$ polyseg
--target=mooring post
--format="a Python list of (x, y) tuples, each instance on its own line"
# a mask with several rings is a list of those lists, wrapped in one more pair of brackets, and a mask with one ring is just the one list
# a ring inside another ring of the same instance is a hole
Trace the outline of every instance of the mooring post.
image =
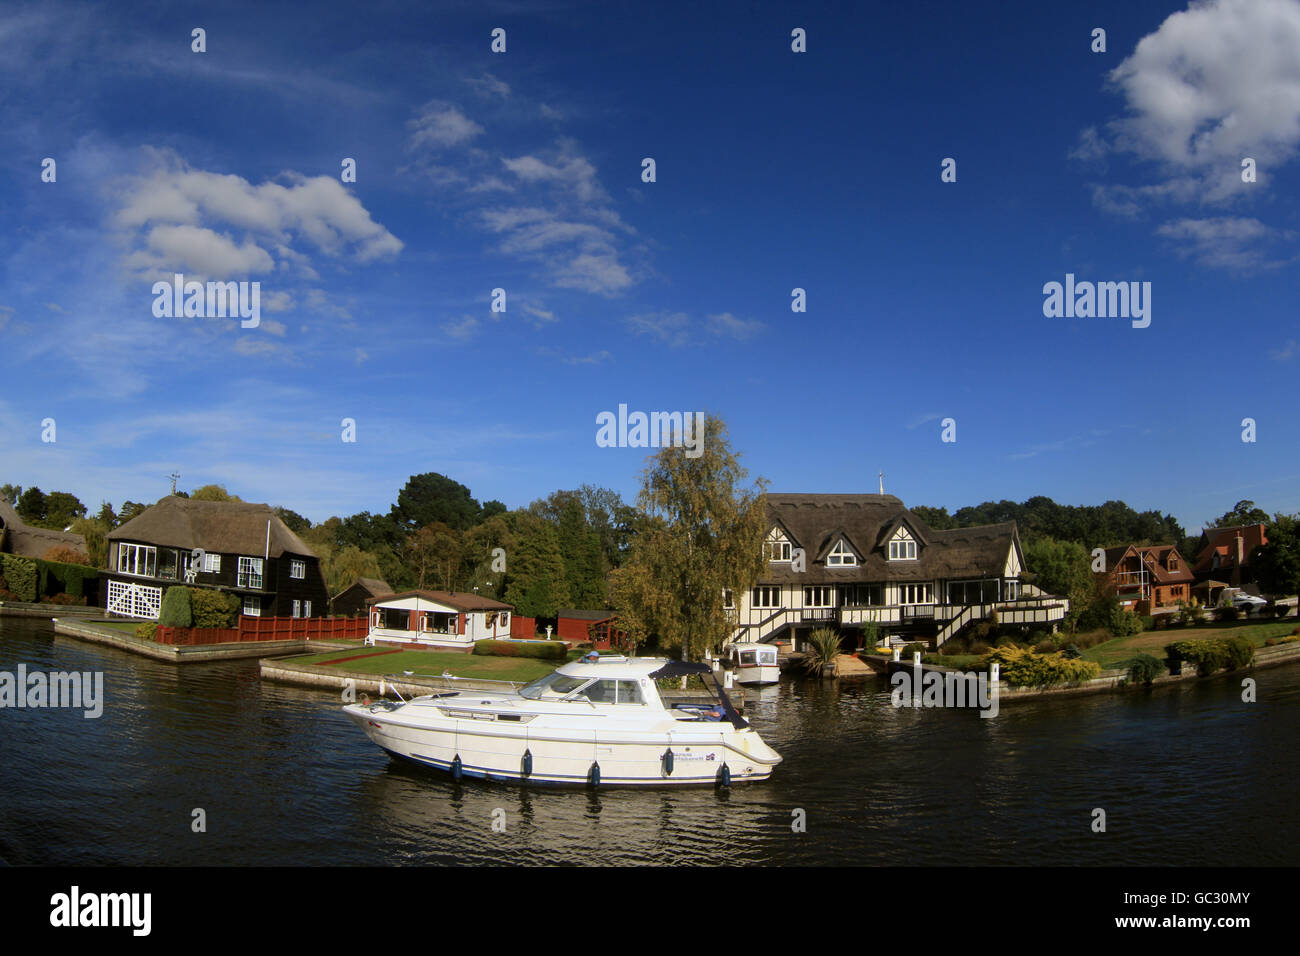
[(896, 647), (892, 649), (892, 660), (895, 662), (901, 662), (901, 648)]

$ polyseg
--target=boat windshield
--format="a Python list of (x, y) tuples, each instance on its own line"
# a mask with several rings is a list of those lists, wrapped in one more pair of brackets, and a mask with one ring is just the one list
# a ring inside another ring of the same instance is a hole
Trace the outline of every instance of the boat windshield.
[(554, 699), (566, 696), (590, 681), (587, 677), (579, 678), (563, 675), (556, 671), (527, 685), (519, 690), (519, 694), (523, 697), (535, 700), (545, 698)]

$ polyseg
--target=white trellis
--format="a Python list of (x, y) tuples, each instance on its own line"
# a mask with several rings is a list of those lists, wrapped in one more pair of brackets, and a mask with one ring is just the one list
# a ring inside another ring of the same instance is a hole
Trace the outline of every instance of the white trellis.
[(139, 618), (158, 619), (162, 596), (162, 588), (133, 583), (110, 580), (108, 584), (108, 599), (106, 605), (107, 613)]

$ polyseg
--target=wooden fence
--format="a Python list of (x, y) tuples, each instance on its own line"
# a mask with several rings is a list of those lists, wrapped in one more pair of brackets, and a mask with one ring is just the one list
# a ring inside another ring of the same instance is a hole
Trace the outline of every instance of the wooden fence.
[(364, 638), (368, 632), (368, 619), (364, 617), (356, 618), (327, 618), (321, 617), (299, 618), (241, 616), (238, 628), (182, 628), (158, 627), (155, 636), (157, 643), (173, 645), (195, 645), (266, 641), (350, 639)]

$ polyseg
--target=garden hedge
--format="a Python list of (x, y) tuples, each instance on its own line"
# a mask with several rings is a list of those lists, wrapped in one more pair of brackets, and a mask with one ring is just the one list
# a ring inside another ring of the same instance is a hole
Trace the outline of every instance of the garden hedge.
[(0, 555), (3, 560), (3, 574), (8, 584), (8, 589), (14, 596), (15, 601), (32, 602), (37, 601), (38, 577), (36, 562), (32, 559), (10, 554)]
[(516, 642), (492, 640), (482, 640), (475, 643), (473, 651), (475, 655), (522, 657), (564, 662), (567, 658), (567, 646), (561, 641)]

